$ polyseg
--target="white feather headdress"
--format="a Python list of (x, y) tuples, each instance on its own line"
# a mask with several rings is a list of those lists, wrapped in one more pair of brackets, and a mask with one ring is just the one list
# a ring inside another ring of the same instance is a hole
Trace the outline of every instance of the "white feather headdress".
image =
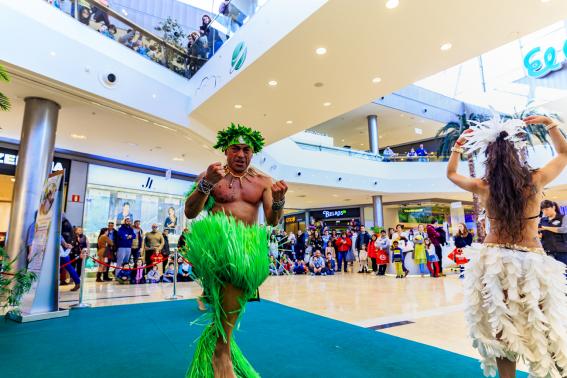
[(483, 151), (487, 148), (489, 144), (495, 142), (502, 132), (508, 133), (505, 139), (513, 143), (515, 148), (519, 150), (527, 146), (524, 127), (527, 125), (520, 119), (507, 119), (504, 122), (498, 113), (493, 112), (493, 117), (489, 120), (483, 122), (479, 122), (471, 120), (468, 121), (470, 125), (469, 130), (472, 130), (465, 135), (467, 142), (463, 145), (463, 149), (470, 154), (479, 151)]

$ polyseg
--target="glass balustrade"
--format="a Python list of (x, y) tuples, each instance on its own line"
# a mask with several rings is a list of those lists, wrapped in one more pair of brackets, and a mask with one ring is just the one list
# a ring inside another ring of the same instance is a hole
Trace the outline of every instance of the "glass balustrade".
[(442, 162), (448, 160), (448, 156), (439, 156), (435, 154), (430, 154), (426, 156), (418, 157), (420, 156), (410, 157), (406, 155), (395, 155), (387, 157), (381, 155), (377, 155), (369, 152), (354, 150), (346, 148), (326, 146), (294, 141), (299, 147), (306, 150), (326, 152), (344, 156), (359, 158), (369, 160), (385, 162)]
[(172, 1), (178, 6), (173, 9), (183, 9), (182, 14), (168, 14), (172, 0), (155, 0), (151, 2), (138, 2), (130, 0), (42, 0), (46, 1), (90, 28), (143, 56), (187, 78), (192, 77), (222, 46), (228, 40), (260, 10), (267, 0), (207, 0), (210, 10), (199, 8), (203, 0), (180, 0)]

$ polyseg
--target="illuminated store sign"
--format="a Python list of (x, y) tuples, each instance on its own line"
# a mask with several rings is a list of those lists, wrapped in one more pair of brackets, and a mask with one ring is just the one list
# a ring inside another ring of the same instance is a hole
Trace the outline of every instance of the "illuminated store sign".
[(558, 56), (556, 49), (553, 47), (548, 47), (543, 53), (541, 47), (534, 48), (527, 53), (523, 62), (529, 77), (537, 78), (541, 78), (555, 71), (561, 70), (563, 67), (567, 58), (567, 39), (564, 43), (562, 50), (563, 55), (562, 57)]
[[(18, 151), (16, 150), (0, 148), (0, 174), (11, 175), (15, 175), (16, 167), (18, 163)], [(54, 161), (52, 163), (52, 172), (66, 170), (66, 176), (65, 178), (68, 182), (68, 178), (70, 166), (70, 161), (66, 159), (54, 158)]]
[(328, 219), (351, 218), (360, 218), (360, 208), (348, 208), (346, 209), (332, 209), (317, 211), (311, 211), (310, 214), (314, 219)]

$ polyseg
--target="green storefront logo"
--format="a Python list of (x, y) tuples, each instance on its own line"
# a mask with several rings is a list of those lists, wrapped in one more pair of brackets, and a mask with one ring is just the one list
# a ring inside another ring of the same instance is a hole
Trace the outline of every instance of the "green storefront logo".
[(247, 47), (244, 42), (239, 42), (234, 49), (232, 54), (231, 65), (231, 69), (230, 73), (237, 71), (241, 68), (244, 63), (246, 59), (247, 53)]

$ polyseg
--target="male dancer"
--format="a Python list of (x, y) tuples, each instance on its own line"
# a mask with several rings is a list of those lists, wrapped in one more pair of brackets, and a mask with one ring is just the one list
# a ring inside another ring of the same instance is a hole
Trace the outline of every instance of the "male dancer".
[(228, 129), (218, 132), (215, 148), (222, 150), (227, 157), (227, 164), (213, 163), (198, 178), (196, 186), (185, 202), (185, 214), (190, 219), (195, 218), (204, 209), (209, 211), (209, 216), (192, 224), (191, 231), (186, 234), (187, 247), (185, 251), (203, 285), (206, 299), (211, 305), (213, 321), (201, 336), (191, 367), (187, 373), (187, 377), (254, 377), (258, 375), (242, 355), (232, 338), (232, 331), (246, 302), (257, 295), (257, 289), (269, 274), (268, 241), (266, 229), (257, 225), (258, 209), (263, 206), (266, 223), (273, 226), (277, 225), (282, 216), (287, 186), (283, 181), (273, 182), (271, 178), (250, 167), (252, 156), (263, 148), (264, 140), (260, 133), (244, 126), (232, 124)]

